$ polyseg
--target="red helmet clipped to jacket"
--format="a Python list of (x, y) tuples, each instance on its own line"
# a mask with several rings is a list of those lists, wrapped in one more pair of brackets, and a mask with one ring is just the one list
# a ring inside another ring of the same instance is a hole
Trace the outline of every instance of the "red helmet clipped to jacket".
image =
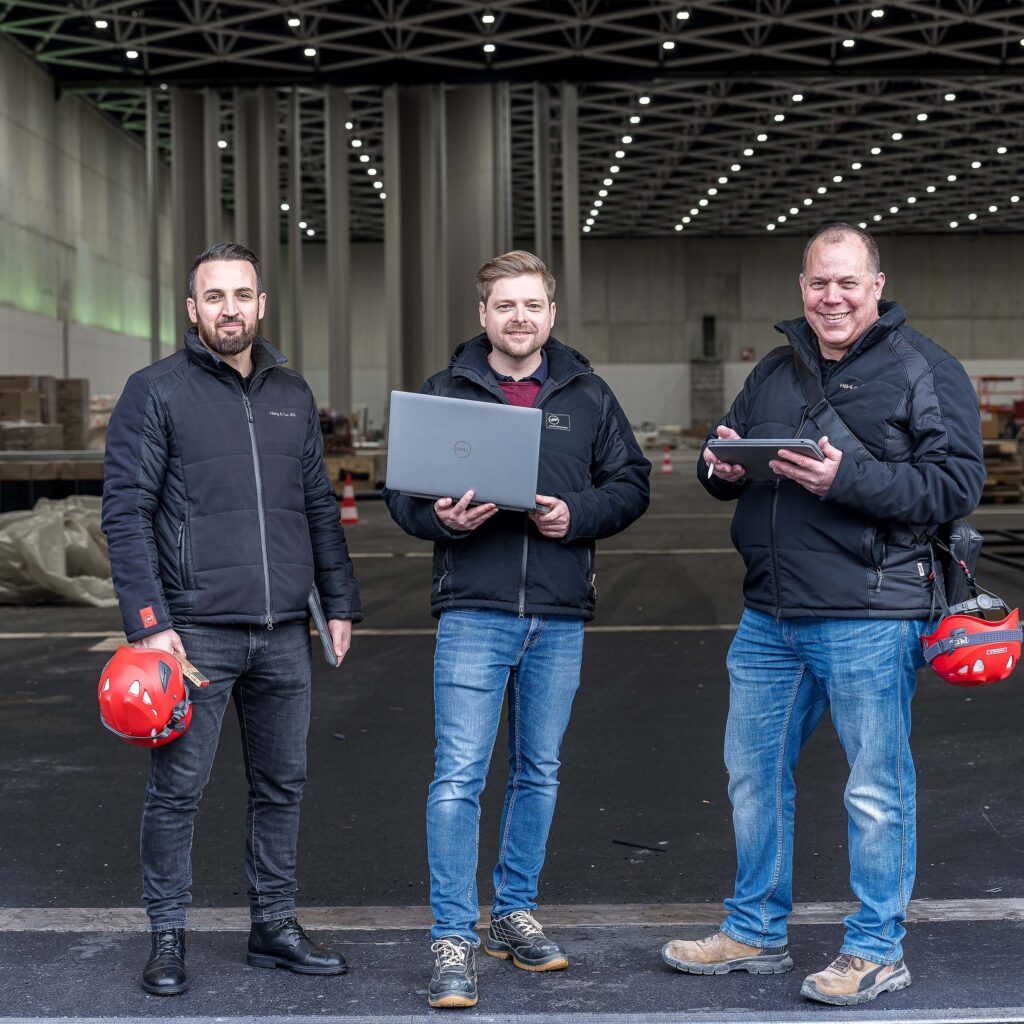
[(177, 657), (160, 650), (121, 646), (104, 668), (99, 681), (98, 692), (101, 722), (109, 730), (128, 743), (148, 747), (162, 746), (183, 734), (190, 724), (192, 709), (182, 664)]
[[(1020, 658), (1024, 632), (1020, 629), (1018, 608), (1011, 611), (1001, 599), (982, 592), (975, 598), (952, 606), (946, 616), (942, 618), (934, 632), (921, 638), (926, 662), (945, 680), (955, 685), (970, 687), (993, 683), (1008, 677)], [(991, 621), (971, 613), (985, 614), (994, 610), (1008, 613), (1001, 620)]]

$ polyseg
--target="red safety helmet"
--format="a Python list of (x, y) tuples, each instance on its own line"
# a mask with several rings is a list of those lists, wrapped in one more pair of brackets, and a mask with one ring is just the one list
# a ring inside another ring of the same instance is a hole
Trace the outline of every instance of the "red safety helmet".
[[(933, 633), (921, 637), (925, 660), (945, 680), (955, 685), (970, 687), (993, 683), (1008, 677), (1020, 658), (1024, 632), (1020, 629), (1018, 608), (1011, 610), (999, 597), (981, 592), (974, 598), (949, 607)], [(991, 621), (979, 616), (995, 611), (1007, 613), (999, 621)]]
[(128, 743), (148, 747), (159, 747), (185, 733), (191, 721), (192, 709), (186, 681), (186, 674), (198, 685), (208, 684), (192, 667), (175, 656), (160, 650), (121, 646), (104, 668), (99, 681), (98, 692), (101, 722), (109, 730)]

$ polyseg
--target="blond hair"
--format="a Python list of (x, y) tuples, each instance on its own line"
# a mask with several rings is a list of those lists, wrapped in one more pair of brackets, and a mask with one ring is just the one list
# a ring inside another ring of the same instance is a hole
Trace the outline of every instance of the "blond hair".
[(476, 285), (480, 302), (486, 304), (496, 281), (500, 279), (535, 274), (541, 277), (548, 302), (553, 302), (555, 293), (556, 283), (554, 277), (541, 259), (532, 253), (522, 250), (514, 250), (487, 261), (479, 268), (476, 278)]

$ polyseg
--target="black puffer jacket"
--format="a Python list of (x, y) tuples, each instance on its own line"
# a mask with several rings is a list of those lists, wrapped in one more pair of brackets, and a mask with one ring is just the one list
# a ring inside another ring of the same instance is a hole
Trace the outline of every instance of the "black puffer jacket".
[[(451, 533), (438, 520), (431, 501), (385, 490), (385, 500), (395, 521), (411, 535), (435, 542), (431, 609), (435, 617), (452, 608), (494, 609), (527, 614), (550, 614), (592, 618), (596, 601), (594, 541), (625, 529), (646, 510), (649, 500), (649, 463), (642, 454), (623, 411), (606, 383), (593, 372), (586, 358), (550, 337), (546, 345), (549, 377), (542, 386), (535, 406), (559, 415), (561, 429), (541, 429), (538, 493), (560, 497), (571, 511), (568, 536), (560, 540), (542, 537), (524, 513), (501, 510), (475, 530), (464, 534)], [(508, 404), (486, 360), (491, 346), (484, 333), (457, 348), (448, 368), (425, 381), (422, 393)]]
[[(707, 477), (702, 449), (697, 476), (710, 493), (721, 500), (739, 499), (732, 525), (732, 540), (746, 562), (745, 606), (777, 617), (926, 618), (931, 604), (928, 547), (919, 540), (922, 527), (944, 523), (974, 511), (985, 479), (977, 396), (960, 362), (905, 323), (905, 312), (893, 302), (880, 302), (880, 318), (821, 381), (826, 398), (873, 459), (846, 449), (828, 496), (819, 498), (789, 480), (731, 483)], [(795, 347), (814, 372), (821, 373), (817, 339), (802, 317), (776, 325), (790, 343), (767, 354), (754, 369), (722, 422), (743, 437), (802, 437), (818, 440), (825, 431), (806, 419), (808, 410), (793, 357)]]
[(130, 376), (111, 417), (106, 446), (102, 526), (107, 536), (113, 579), (119, 598), (125, 633), (129, 642), (182, 623), (272, 623), (305, 618), (308, 595), (315, 578), (328, 618), (361, 619), (359, 597), (324, 460), (317, 408), (310, 388), (301, 376), (282, 367), (284, 356), (259, 337), (253, 344), (254, 371), (247, 381), (203, 345), (193, 328), (186, 335), (184, 349)]

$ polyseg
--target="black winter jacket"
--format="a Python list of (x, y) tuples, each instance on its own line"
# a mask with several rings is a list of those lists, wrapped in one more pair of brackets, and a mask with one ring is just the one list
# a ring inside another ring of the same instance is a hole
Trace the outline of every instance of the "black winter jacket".
[(328, 618), (361, 619), (359, 598), (331, 484), (326, 473), (316, 402), (302, 376), (282, 367), (285, 357), (260, 337), (253, 344), (254, 371), (247, 381), (202, 344), (193, 327), (185, 336), (185, 348), (131, 375), (114, 410), (107, 433), (102, 520), (127, 640), (132, 641), (181, 623), (272, 623), (306, 618), (307, 598), (315, 578)]
[[(627, 419), (608, 386), (579, 353), (550, 337), (546, 344), (549, 374), (534, 405), (559, 416), (559, 430), (545, 424), (541, 434), (538, 493), (559, 497), (570, 509), (570, 527), (565, 539), (543, 538), (525, 513), (501, 510), (471, 533), (452, 533), (437, 519), (431, 501), (385, 490), (385, 500), (395, 521), (413, 536), (434, 541), (431, 611), (436, 616), (449, 609), (468, 608), (592, 618), (596, 602), (594, 541), (625, 529), (648, 508), (650, 464), (641, 453)], [(486, 360), (491, 347), (484, 333), (456, 348), (449, 367), (426, 380), (422, 393), (508, 404)]]
[[(708, 480), (702, 449), (697, 477), (710, 493), (721, 500), (739, 499), (732, 523), (732, 540), (746, 562), (744, 593), (746, 607), (779, 617), (890, 618), (927, 618), (931, 603), (928, 548), (920, 539), (922, 530), (971, 513), (979, 500), (985, 476), (976, 392), (959, 361), (905, 323), (905, 313), (895, 302), (880, 302), (880, 317), (821, 381), (826, 398), (872, 458), (844, 449), (838, 473), (827, 495), (821, 499), (791, 481), (729, 483), (716, 477)], [(808, 408), (793, 358), (794, 348), (820, 376), (819, 345), (805, 318), (776, 325), (790, 343), (772, 351), (758, 363), (721, 423), (734, 429), (742, 437), (803, 437), (817, 440), (826, 432), (807, 419)], [(829, 438), (842, 451), (842, 441)]]

